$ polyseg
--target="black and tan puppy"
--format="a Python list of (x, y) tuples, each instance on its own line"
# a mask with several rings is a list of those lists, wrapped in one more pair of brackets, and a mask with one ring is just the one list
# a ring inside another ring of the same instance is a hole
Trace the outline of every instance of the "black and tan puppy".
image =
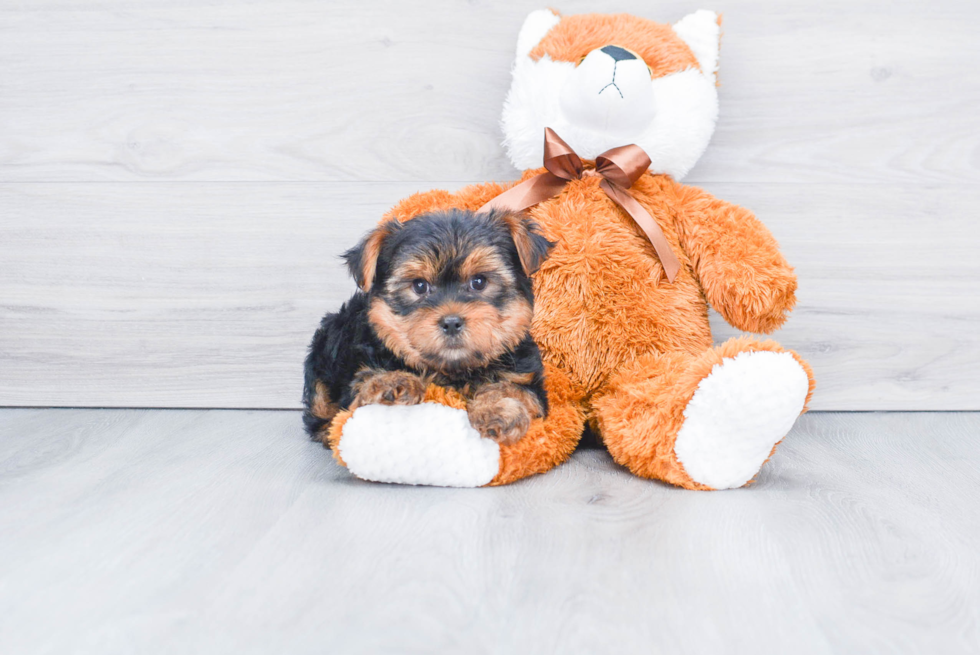
[(543, 386), (543, 368), (538, 348), (529, 335), (533, 298), (530, 276), (540, 265), (553, 245), (540, 234), (535, 223), (522, 215), (498, 212), (480, 213), (452, 210), (419, 216), (403, 223), (393, 220), (379, 226), (343, 256), (360, 290), (336, 313), (326, 314), (313, 338), (305, 365), (304, 422), (311, 436), (324, 440), (331, 420), (338, 410), (369, 404), (406, 405), (421, 403), (428, 382), (458, 389), (466, 398), (470, 422), (482, 435), (509, 444), (524, 436), (533, 418), (547, 414), (547, 399)]

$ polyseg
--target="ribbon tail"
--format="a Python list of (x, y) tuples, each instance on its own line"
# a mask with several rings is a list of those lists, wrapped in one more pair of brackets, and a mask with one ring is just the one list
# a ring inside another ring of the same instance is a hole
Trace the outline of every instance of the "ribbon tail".
[(661, 228), (645, 208), (627, 191), (605, 179), (599, 184), (604, 192), (618, 205), (627, 212), (646, 234), (660, 260), (669, 282), (673, 282), (680, 268), (680, 262), (674, 254)]
[(496, 196), (480, 208), (477, 212), (483, 212), (498, 209), (515, 212), (521, 211), (555, 196), (559, 194), (567, 181), (549, 172), (545, 172), (521, 183)]

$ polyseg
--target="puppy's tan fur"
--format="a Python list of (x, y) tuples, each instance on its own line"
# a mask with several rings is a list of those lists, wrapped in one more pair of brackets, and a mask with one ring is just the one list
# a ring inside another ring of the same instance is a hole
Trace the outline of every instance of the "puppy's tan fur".
[(421, 403), (428, 382), (416, 374), (406, 371), (386, 371), (371, 369), (364, 369), (357, 374), (354, 381), (355, 397), (349, 408), (354, 409), (360, 406), (370, 404), (397, 405), (409, 405)]
[(500, 382), (479, 387), (467, 403), (467, 410), (471, 425), (483, 435), (493, 439), (502, 444), (513, 444), (527, 433), (531, 420), (543, 416), (542, 408), (537, 398), (524, 388), (510, 382)]

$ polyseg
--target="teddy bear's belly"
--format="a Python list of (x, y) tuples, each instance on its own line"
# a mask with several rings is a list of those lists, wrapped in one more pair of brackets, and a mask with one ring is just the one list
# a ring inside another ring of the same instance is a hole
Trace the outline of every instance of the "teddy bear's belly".
[(647, 352), (685, 350), (693, 353), (702, 351), (712, 343), (705, 301), (687, 266), (683, 267), (673, 283), (669, 283), (649, 242), (635, 226), (624, 221), (616, 207), (602, 207), (607, 211), (597, 211), (576, 225), (552, 225), (547, 212), (536, 216), (549, 238), (559, 242), (542, 268), (535, 276), (535, 314), (533, 332), (545, 359), (567, 371), (588, 391), (594, 390), (608, 375), (622, 365)]

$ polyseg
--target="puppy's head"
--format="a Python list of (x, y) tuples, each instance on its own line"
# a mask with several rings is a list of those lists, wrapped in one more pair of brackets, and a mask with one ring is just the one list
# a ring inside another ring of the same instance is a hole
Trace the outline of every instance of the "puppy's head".
[(541, 235), (536, 224), (523, 215), (496, 211), (478, 214), (460, 210), (421, 215), (403, 223), (393, 220), (379, 226), (344, 256), (357, 285), (370, 296), (368, 319), (381, 341), (411, 366), (447, 373), (486, 365), (518, 345), (530, 328), (533, 298), (530, 275), (537, 270), (553, 245)]

